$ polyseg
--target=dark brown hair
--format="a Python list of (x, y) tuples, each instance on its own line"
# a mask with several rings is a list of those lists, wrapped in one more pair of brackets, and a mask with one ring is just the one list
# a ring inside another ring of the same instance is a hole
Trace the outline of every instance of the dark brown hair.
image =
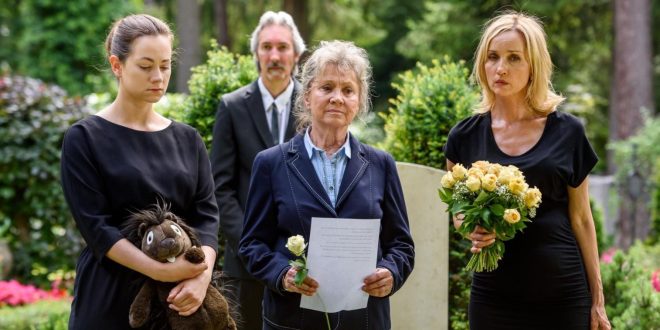
[(131, 51), (131, 46), (134, 40), (143, 36), (156, 36), (163, 35), (168, 37), (172, 42), (173, 35), (168, 25), (158, 18), (145, 14), (129, 15), (118, 20), (113, 24), (105, 42), (105, 48), (108, 57), (112, 55), (116, 55), (123, 64)]

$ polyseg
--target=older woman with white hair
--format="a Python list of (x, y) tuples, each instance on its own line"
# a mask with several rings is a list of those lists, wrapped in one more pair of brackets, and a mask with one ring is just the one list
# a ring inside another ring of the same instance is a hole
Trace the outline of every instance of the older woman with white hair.
[(299, 134), (290, 141), (259, 153), (254, 162), (239, 253), (245, 262), (250, 273), (267, 285), (263, 303), (264, 329), (320, 329), (326, 327), (327, 321), (323, 313), (299, 307), (302, 295), (313, 296), (323, 284), (308, 276), (297, 286), (294, 279), (298, 270), (288, 265), (293, 256), (285, 246), (289, 236), (301, 234), (308, 242), (312, 217), (352, 219), (380, 219), (380, 228), (376, 270), (364, 279), (361, 289), (369, 295), (367, 308), (328, 314), (329, 326), (333, 329), (387, 329), (391, 328), (388, 297), (401, 287), (412, 270), (414, 261), (414, 247), (409, 227), (401, 186), (393, 158), (389, 154), (361, 143), (349, 132), (349, 126), (358, 114), (366, 113), (369, 108), (370, 65), (365, 51), (349, 42), (322, 42), (305, 63), (301, 76), (302, 90), (296, 101)]

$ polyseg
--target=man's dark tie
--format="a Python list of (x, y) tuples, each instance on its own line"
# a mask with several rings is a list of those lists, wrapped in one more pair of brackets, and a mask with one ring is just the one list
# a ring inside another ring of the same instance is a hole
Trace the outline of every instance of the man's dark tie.
[(279, 118), (277, 108), (277, 106), (275, 102), (273, 102), (270, 108), (271, 114), (271, 132), (274, 144), (275, 145), (279, 144)]

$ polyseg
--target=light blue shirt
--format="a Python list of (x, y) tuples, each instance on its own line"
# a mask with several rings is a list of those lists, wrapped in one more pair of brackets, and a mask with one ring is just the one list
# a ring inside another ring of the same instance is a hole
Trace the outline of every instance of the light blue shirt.
[(350, 137), (350, 133), (347, 133), (346, 141), (338, 151), (329, 157), (326, 155), (325, 151), (315, 146), (312, 141), (309, 134), (310, 128), (305, 131), (304, 140), (304, 145), (317, 175), (331, 201), (333, 207), (336, 207), (336, 200), (338, 191), (347, 165), (347, 161), (351, 158)]
[(274, 99), (264, 84), (261, 77), (258, 80), (258, 85), (262, 98), (268, 124), (268, 127), (271, 127), (271, 106), (274, 101), (277, 106), (277, 108), (279, 123), (278, 122), (279, 132), (279, 143), (283, 143), (288, 123), (289, 115), (291, 108), (291, 99), (294, 87), (294, 83), (292, 79), (286, 89)]

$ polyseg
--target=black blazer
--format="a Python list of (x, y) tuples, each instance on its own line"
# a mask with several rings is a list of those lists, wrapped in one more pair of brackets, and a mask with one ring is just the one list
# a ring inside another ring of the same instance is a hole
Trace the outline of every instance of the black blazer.
[[(268, 126), (261, 94), (256, 80), (254, 82), (235, 91), (222, 96), (217, 111), (213, 131), (213, 137), (210, 157), (215, 185), (215, 195), (219, 210), (220, 228), (226, 240), (223, 271), (229, 276), (246, 279), (251, 278), (237, 255), (239, 239), (242, 231), (245, 206), (253, 160), (258, 152), (273, 146), (271, 134)], [(284, 140), (288, 140), (295, 135), (295, 120), (293, 116), (293, 106), (296, 94), (300, 89), (299, 83), (294, 80), (294, 87), (291, 103), (291, 108)]]
[[(295, 257), (284, 247), (289, 236), (301, 234), (308, 242), (312, 217), (371, 219), (381, 219), (377, 265), (391, 271), (393, 278), (392, 294), (401, 287), (413, 269), (414, 261), (414, 247), (411, 235), (402, 191), (394, 160), (389, 154), (361, 143), (351, 135), (350, 141), (352, 156), (348, 161), (334, 208), (318, 178), (304, 146), (303, 135), (298, 135), (286, 143), (259, 153), (255, 159), (247, 205), (244, 231), (240, 243), (239, 254), (244, 258), (249, 272), (268, 287), (264, 294), (263, 307), (264, 322), (277, 329), (321, 329), (325, 327), (325, 317), (323, 313), (299, 307), (301, 294), (283, 291), (281, 282), (282, 276), (289, 267), (288, 262)], [(331, 324), (338, 329), (387, 329), (391, 328), (388, 297), (378, 298), (369, 296), (367, 308), (330, 314)]]

